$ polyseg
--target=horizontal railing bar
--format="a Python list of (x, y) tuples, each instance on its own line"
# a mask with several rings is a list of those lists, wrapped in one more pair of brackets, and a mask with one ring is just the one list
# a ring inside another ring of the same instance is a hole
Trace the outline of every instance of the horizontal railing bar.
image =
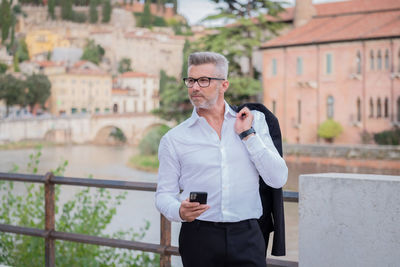
[(12, 173), (8, 173), (0, 172), (0, 180), (12, 181), (21, 182), (26, 182), (41, 183), (45, 183), (45, 176), (43, 175), (23, 174), (17, 173), (19, 174)]
[(298, 267), (298, 262), (290, 261), (275, 259), (267, 259), (267, 266), (272, 267)]
[(299, 193), (294, 191), (283, 191), (283, 200), (286, 202), (299, 202)]
[(0, 224), (0, 231), (2, 232), (6, 232), (18, 234), (33, 236), (39, 237), (43, 237), (43, 238), (47, 237), (48, 233), (46, 230), (39, 229), (35, 228), (30, 228), (26, 227), (16, 226), (4, 224)]
[(117, 180), (90, 179), (84, 178), (80, 178), (64, 177), (56, 176), (51, 180), (54, 184), (82, 186), (95, 187), (103, 188), (118, 189), (136, 190), (143, 191), (156, 191), (156, 183), (138, 182), (133, 182)]
[(5, 232), (33, 236), (45, 238), (48, 237), (55, 239), (67, 241), (97, 245), (112, 247), (129, 249), (134, 250), (138, 250), (156, 253), (161, 254), (166, 254), (175, 255), (179, 256), (179, 252), (177, 247), (168, 247), (166, 248), (157, 244), (146, 243), (142, 242), (133, 241), (108, 238), (94, 236), (81, 234), (53, 231), (49, 232), (45, 230), (38, 229), (4, 224), (0, 224), (0, 232)]

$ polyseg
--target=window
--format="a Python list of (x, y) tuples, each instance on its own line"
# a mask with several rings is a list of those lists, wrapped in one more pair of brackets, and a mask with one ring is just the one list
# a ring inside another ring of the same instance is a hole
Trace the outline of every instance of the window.
[(334, 115), (334, 100), (333, 96), (328, 96), (327, 99), (327, 117), (328, 119), (332, 119)]
[(86, 113), (87, 111), (87, 109), (86, 108), (82, 108), (81, 111), (82, 113)]
[(374, 70), (374, 53), (372, 49), (370, 52), (370, 69), (373, 70)]
[(302, 75), (303, 71), (303, 62), (301, 57), (297, 57), (296, 71), (297, 75)]
[(389, 70), (390, 65), (389, 58), (389, 51), (390, 50), (386, 49), (385, 54), (385, 69), (388, 70)]
[(382, 51), (378, 50), (377, 59), (377, 69), (380, 70), (382, 69), (382, 57), (381, 52)]
[(356, 61), (357, 65), (357, 74), (361, 74), (361, 54), (358, 50), (357, 55)]
[(95, 108), (95, 113), (100, 113), (100, 108)]
[(277, 61), (274, 57), (272, 60), (272, 76), (276, 76), (277, 74)]
[(73, 114), (77, 113), (77, 108), (71, 108), (71, 113)]
[(387, 118), (389, 117), (389, 109), (388, 111), (389, 107), (389, 101), (387, 97), (386, 96), (384, 103), (384, 117)]
[(370, 98), (370, 113), (369, 117), (372, 118), (374, 115), (374, 107), (373, 100), (374, 99)]
[(276, 113), (276, 102), (274, 99), (272, 102), (272, 111), (275, 115)]
[(326, 74), (331, 74), (332, 72), (332, 54), (328, 53), (330, 54), (326, 54)]
[(378, 98), (377, 103), (377, 117), (380, 118), (382, 116), (381, 111), (381, 100), (382, 99)]
[(146, 101), (143, 101), (143, 112), (146, 112)]
[(301, 100), (298, 100), (298, 104), (297, 107), (298, 105), (298, 110), (297, 123), (300, 124), (301, 124)]
[(400, 97), (398, 97), (397, 102), (397, 121), (400, 122)]
[(359, 97), (357, 100), (357, 121), (360, 122), (361, 122), (361, 101)]

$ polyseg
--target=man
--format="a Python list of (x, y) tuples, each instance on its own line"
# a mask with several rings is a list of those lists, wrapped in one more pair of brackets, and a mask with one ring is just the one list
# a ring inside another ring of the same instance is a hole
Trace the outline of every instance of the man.
[[(262, 207), (259, 192), (259, 174), (267, 184), (274, 188), (281, 188), (287, 181), (287, 166), (273, 145), (263, 113), (245, 108), (235, 113), (224, 100), (224, 94), (228, 89), (230, 83), (227, 79), (228, 69), (228, 61), (223, 55), (210, 52), (198, 52), (190, 55), (188, 61), (188, 77), (183, 79), (188, 89), (189, 97), (194, 109), (191, 117), (171, 130), (162, 138), (159, 148), (159, 159), (160, 163), (156, 196), (156, 205), (159, 211), (170, 220), (182, 222), (179, 238), (179, 249), (184, 267), (257, 266), (266, 266), (264, 241), (257, 220), (262, 214)], [(207, 205), (196, 202), (189, 202), (189, 194), (194, 191), (204, 191), (208, 193)]]

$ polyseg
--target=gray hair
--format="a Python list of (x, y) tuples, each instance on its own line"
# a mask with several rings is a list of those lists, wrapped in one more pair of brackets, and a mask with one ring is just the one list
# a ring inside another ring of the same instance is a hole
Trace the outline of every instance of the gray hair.
[(227, 79), (228, 73), (228, 67), (229, 63), (225, 56), (221, 54), (213, 52), (196, 52), (191, 54), (190, 54), (188, 58), (188, 68), (193, 65), (195, 65), (210, 64), (210, 63), (215, 65), (219, 73), (219, 74), (223, 76), (222, 78), (223, 78)]

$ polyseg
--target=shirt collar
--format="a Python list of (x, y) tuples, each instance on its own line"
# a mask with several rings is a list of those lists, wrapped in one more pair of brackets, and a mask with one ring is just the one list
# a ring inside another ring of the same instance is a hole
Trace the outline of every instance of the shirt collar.
[[(226, 119), (230, 116), (235, 118), (237, 113), (230, 107), (228, 103), (224, 100), (225, 108), (224, 118)], [(197, 112), (195, 107), (194, 106), (191, 117), (188, 120), (188, 127), (190, 127), (196, 123), (200, 118), (200, 117)]]

